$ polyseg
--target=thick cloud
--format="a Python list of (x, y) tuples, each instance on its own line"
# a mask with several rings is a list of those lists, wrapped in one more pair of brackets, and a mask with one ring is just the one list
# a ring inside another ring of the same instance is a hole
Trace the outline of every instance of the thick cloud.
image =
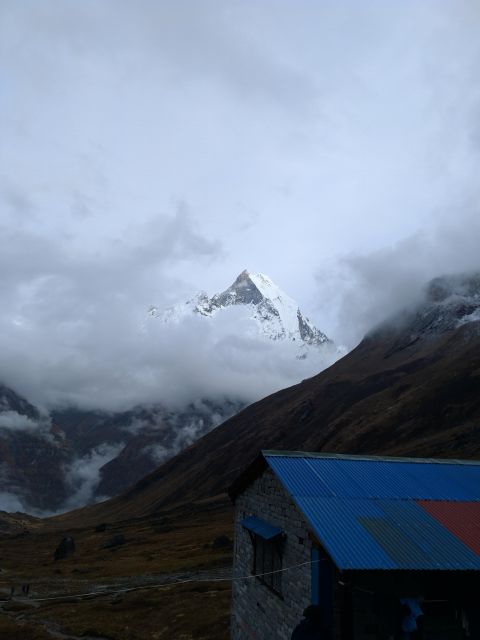
[(480, 84), (479, 8), (474, 0), (327, 3), (229, 0), (106, 1), (73, 3), (62, 0), (5, 0), (0, 7), (0, 302), (0, 379), (42, 405), (77, 402), (80, 406), (119, 409), (135, 403), (165, 399), (173, 403), (213, 393), (257, 396), (312, 374), (322, 363), (293, 361), (288, 347), (239, 336), (228, 313), (217, 328), (193, 322), (162, 332), (144, 317), (150, 303), (162, 307), (182, 300), (197, 290), (220, 291), (244, 268), (267, 273), (293, 296), (321, 329), (351, 346), (372, 323), (416, 295), (426, 278), (471, 264), (469, 248), (479, 231), (473, 212), (478, 201)]
[(5, 411), (0, 414), (0, 428), (3, 428), (14, 431), (18, 430), (19, 431), (25, 430), (26, 431), (37, 430), (41, 426), (38, 421), (32, 419), (24, 415), (22, 415), (14, 411)]
[(333, 312), (338, 331), (350, 347), (354, 346), (368, 331), (381, 322), (400, 313), (404, 309), (422, 300), (427, 283), (437, 276), (480, 271), (480, 257), (478, 246), (480, 235), (480, 216), (461, 209), (456, 216), (428, 232), (417, 233), (387, 248), (368, 254), (350, 254), (341, 259), (328, 271), (328, 277), (323, 273), (318, 273), (319, 296), (329, 296), (336, 306)]
[(230, 397), (248, 401), (311, 375), (334, 359), (335, 354), (312, 353), (306, 360), (297, 360), (295, 344), (274, 342), (251, 333), (248, 310), (232, 308), (224, 311), (212, 320), (194, 316), (179, 324), (167, 325), (158, 318), (147, 316), (147, 306), (134, 296), (130, 298), (123, 287), (135, 287), (135, 281), (127, 282), (129, 276), (120, 265), (102, 263), (100, 268), (106, 271), (98, 280), (89, 265), (85, 274), (83, 264), (76, 271), (70, 267), (68, 275), (50, 270), (48, 276), (37, 274), (10, 293), (16, 311), (9, 317), (4, 317), (0, 345), (4, 355), (0, 370), (3, 379), (34, 402), (47, 407), (72, 404), (85, 408), (99, 408), (107, 410), (122, 410), (139, 403), (161, 402), (169, 406), (180, 406), (196, 399)]
[[(76, 402), (83, 406), (107, 408), (125, 407), (128, 403), (152, 398), (151, 354), (142, 329), (149, 300), (146, 295), (155, 295), (166, 304), (172, 291), (182, 296), (182, 286), (167, 276), (169, 266), (178, 261), (195, 261), (198, 265), (217, 256), (219, 245), (208, 241), (194, 231), (183, 205), (174, 217), (164, 216), (147, 225), (140, 226), (130, 237), (106, 245), (103, 252), (87, 256), (45, 236), (28, 231), (10, 231), (6, 227), (0, 235), (0, 268), (4, 276), (0, 286), (4, 311), (0, 319), (0, 349), (3, 355), (0, 370), (0, 378), (35, 402), (48, 406)], [(145, 381), (148, 385), (143, 395), (139, 390)]]
[[(325, 363), (321, 357), (299, 362), (293, 345), (280, 345), (248, 334), (247, 312), (229, 308), (214, 322), (194, 317), (179, 325), (167, 326), (158, 319), (147, 317), (148, 303), (169, 304), (174, 296), (188, 296), (182, 285), (168, 276), (171, 265), (183, 260), (198, 265), (218, 257), (221, 250), (218, 244), (207, 240), (194, 231), (194, 226), (183, 205), (174, 217), (165, 216), (139, 228), (131, 236), (105, 246), (103, 253), (86, 256), (41, 235), (28, 231), (9, 232), (6, 227), (0, 237), (0, 268), (6, 274), (1, 285), (5, 309), (0, 321), (0, 349), (3, 355), (0, 367), (0, 378), (34, 402), (46, 407), (74, 404), (84, 408), (119, 410), (141, 403), (162, 402), (170, 406), (205, 397), (230, 397), (251, 400), (312, 374)], [(260, 383), (256, 376), (263, 370)]]

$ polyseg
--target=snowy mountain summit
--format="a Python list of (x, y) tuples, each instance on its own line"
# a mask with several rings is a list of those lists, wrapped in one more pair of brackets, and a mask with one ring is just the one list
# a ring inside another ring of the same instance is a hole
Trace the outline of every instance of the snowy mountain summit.
[(309, 320), (300, 310), (296, 302), (286, 294), (265, 275), (260, 273), (251, 273), (245, 269), (236, 279), (232, 285), (222, 292), (209, 297), (205, 292), (201, 292), (185, 303), (176, 305), (162, 312), (155, 307), (150, 308), (149, 314), (167, 323), (179, 322), (193, 313), (209, 318), (213, 317), (223, 309), (234, 306), (242, 306), (248, 308), (250, 318), (254, 323), (256, 333), (272, 340), (287, 340), (297, 343), (299, 348), (299, 357), (305, 357), (308, 347), (335, 348), (332, 341)]

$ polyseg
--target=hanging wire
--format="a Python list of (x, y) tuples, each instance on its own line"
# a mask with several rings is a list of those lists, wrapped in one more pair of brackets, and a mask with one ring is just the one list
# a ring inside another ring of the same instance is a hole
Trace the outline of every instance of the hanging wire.
[[(52, 596), (32, 598), (27, 598), (26, 601), (35, 602), (56, 601), (70, 599), (85, 599), (95, 596), (107, 596), (122, 593), (128, 593), (141, 590), (156, 589), (166, 589), (175, 586), (190, 583), (205, 583), (234, 582), (245, 580), (250, 580), (274, 574), (281, 573), (309, 565), (317, 564), (325, 560), (323, 559), (307, 561), (298, 564), (267, 572), (242, 576), (233, 576), (222, 578), (188, 578), (165, 583), (150, 584), (127, 587), (109, 590), (100, 590), (75, 594), (68, 594), (60, 596)], [(11, 599), (3, 599), (0, 603), (6, 603), (11, 601)]]

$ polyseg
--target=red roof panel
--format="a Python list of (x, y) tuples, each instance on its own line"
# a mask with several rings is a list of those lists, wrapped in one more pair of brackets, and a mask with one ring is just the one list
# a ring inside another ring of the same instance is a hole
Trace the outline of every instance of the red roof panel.
[(471, 502), (433, 501), (417, 500), (417, 504), (423, 508), (426, 512), (441, 524), (466, 545), (470, 549), (475, 553), (480, 556), (480, 502)]

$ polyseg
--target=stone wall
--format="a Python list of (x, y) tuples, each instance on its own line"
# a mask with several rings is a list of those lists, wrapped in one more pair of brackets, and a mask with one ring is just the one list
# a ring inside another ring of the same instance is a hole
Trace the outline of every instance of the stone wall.
[[(307, 564), (300, 567), (290, 569), (282, 573), (282, 596), (276, 594), (256, 578), (233, 581), (231, 632), (231, 640), (289, 640), (293, 629), (302, 618), (302, 612), (311, 601), (311, 565)], [(258, 478), (235, 500), (235, 528), (234, 577), (251, 576), (253, 567), (253, 548), (249, 533), (239, 523), (246, 517), (254, 515), (283, 530), (286, 535), (283, 549), (282, 568), (291, 567), (311, 560), (311, 542), (306, 522), (271, 470), (269, 468)]]

